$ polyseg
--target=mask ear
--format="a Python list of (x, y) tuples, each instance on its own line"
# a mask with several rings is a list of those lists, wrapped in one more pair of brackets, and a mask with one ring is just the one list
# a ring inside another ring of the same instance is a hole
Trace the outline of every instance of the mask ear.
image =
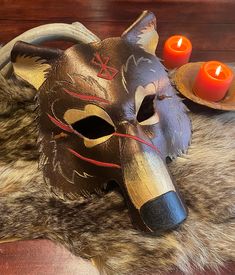
[(29, 83), (33, 86), (38, 90), (45, 80), (46, 80), (47, 74), (51, 68), (51, 64), (60, 56), (62, 55), (63, 51), (60, 50), (37, 46), (20, 41), (15, 44), (11, 52), (11, 60), (13, 65), (14, 73), (21, 78)]
[(147, 52), (153, 55), (155, 55), (155, 53), (157, 46), (159, 38), (158, 34), (156, 30), (156, 19), (155, 15), (151, 12), (147, 11), (144, 11), (134, 23), (122, 34), (122, 38), (133, 44), (134, 44), (145, 50)]

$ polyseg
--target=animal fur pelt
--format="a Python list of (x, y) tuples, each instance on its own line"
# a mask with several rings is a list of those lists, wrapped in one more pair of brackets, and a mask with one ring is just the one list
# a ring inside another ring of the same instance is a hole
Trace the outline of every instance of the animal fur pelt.
[(117, 191), (113, 190), (102, 195), (95, 195), (91, 198), (82, 198), (76, 202), (64, 201), (57, 197), (44, 182), (42, 172), (38, 168), (38, 160), (39, 156), (37, 142), (38, 133), (37, 126), (37, 113), (36, 104), (34, 99), (35, 91), (17, 82), (7, 81), (1, 76), (0, 81), (0, 242), (14, 239), (23, 239), (46, 238), (63, 244), (76, 255), (86, 258), (92, 258), (99, 266), (101, 270), (105, 270), (109, 274), (156, 274), (178, 268), (183, 272), (191, 274), (193, 268), (199, 269), (208, 268), (217, 269), (227, 261), (235, 261), (235, 112), (218, 112), (214, 111), (210, 113), (190, 114), (193, 127), (193, 139), (187, 155), (178, 158), (169, 164), (171, 172), (189, 209), (189, 217), (178, 230), (159, 236), (153, 236), (141, 233), (133, 229), (122, 197)]

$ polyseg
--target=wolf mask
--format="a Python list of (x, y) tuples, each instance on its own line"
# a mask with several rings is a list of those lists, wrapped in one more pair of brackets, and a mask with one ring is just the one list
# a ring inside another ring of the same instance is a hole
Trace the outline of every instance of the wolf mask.
[(38, 90), (40, 141), (40, 165), (43, 169), (44, 179), (58, 196), (75, 200), (81, 196), (88, 196), (95, 192), (99, 192), (111, 181), (118, 183), (126, 200), (133, 224), (141, 230), (153, 232), (160, 232), (174, 228), (180, 224), (187, 216), (187, 211), (173, 183), (166, 165), (166, 158), (174, 158), (187, 150), (191, 136), (191, 125), (184, 106), (171, 85), (166, 72), (160, 61), (155, 55), (158, 39), (155, 16), (150, 12), (144, 12), (119, 38), (109, 38), (102, 41), (88, 44), (77, 44), (64, 51), (31, 45), (23, 42), (17, 42), (12, 51), (12, 60), (15, 74), (28, 82)]

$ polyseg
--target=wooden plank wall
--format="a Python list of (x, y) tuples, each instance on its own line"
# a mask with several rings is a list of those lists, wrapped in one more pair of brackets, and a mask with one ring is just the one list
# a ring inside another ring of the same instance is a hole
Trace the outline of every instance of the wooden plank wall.
[(171, 35), (180, 33), (188, 37), (193, 42), (193, 51), (192, 60), (196, 61), (216, 59), (227, 62), (235, 61), (235, 0), (209, 0), (199, 1), (193, 0), (179, 1), (173, 0), (169, 1), (165, 0), (160, 1), (142, 0), (88, 0), (84, 1), (80, 0), (39, 0), (35, 1), (25, 0), (0, 0), (0, 43), (5, 43), (26, 30), (39, 25), (54, 22), (65, 22), (70, 23), (76, 21), (80, 21), (95, 33), (102, 38), (113, 36), (119, 36), (143, 10), (148, 9), (156, 13), (157, 18), (158, 30), (160, 37), (160, 41), (157, 53), (161, 57), (163, 42)]

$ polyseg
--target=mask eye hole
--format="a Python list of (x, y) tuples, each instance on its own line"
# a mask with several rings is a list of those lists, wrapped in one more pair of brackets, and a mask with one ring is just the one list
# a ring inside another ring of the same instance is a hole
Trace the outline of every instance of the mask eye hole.
[(115, 131), (114, 127), (109, 123), (105, 120), (97, 116), (89, 116), (85, 118), (77, 121), (71, 124), (72, 128), (77, 132), (83, 136), (89, 139), (97, 139), (106, 136), (112, 135)]
[(138, 86), (136, 90), (135, 97), (136, 118), (139, 124), (142, 125), (152, 125), (158, 123), (159, 121), (158, 113), (156, 112), (154, 104), (154, 100), (156, 96), (156, 89), (155, 84), (151, 83), (144, 87), (142, 86)]
[(155, 95), (148, 95), (146, 96), (145, 96), (138, 111), (137, 118), (137, 120), (139, 123), (144, 121), (153, 116), (155, 112), (153, 104), (153, 100), (155, 97)]

